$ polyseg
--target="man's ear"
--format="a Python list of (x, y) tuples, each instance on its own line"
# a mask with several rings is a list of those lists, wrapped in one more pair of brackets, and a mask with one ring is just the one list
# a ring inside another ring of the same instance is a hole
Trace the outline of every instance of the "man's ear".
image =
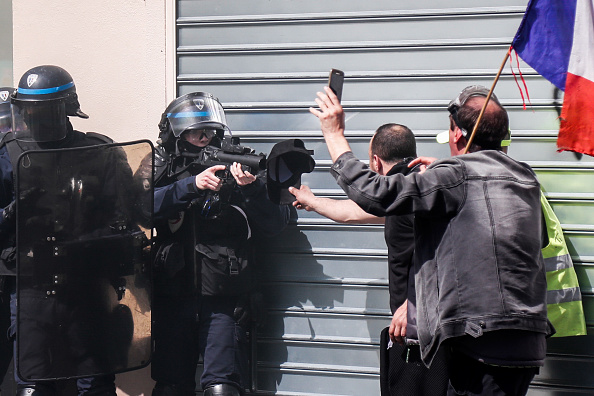
[(382, 174), (383, 164), (380, 158), (375, 154), (374, 154), (372, 158), (372, 160), (374, 163), (374, 167), (376, 172), (380, 174)]
[(461, 130), (457, 125), (456, 127), (455, 125), (453, 142), (457, 144), (458, 143), (460, 142), (461, 144), (460, 140), (463, 139), (465, 142), (466, 140), (466, 139), (463, 135)]

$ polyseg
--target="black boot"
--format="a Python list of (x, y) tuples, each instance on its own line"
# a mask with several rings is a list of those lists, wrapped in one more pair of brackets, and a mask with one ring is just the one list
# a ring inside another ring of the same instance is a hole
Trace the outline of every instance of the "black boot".
[(235, 386), (228, 384), (218, 384), (216, 385), (210, 386), (206, 388), (203, 395), (206, 396), (241, 396), (241, 392)]

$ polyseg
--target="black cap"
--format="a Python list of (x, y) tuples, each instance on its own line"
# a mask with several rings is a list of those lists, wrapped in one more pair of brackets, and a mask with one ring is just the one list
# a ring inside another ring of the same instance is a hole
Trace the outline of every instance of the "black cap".
[(268, 196), (271, 201), (278, 204), (291, 204), (296, 198), (287, 189), (292, 186), (298, 188), (301, 186), (301, 173), (311, 173), (315, 166), (315, 162), (312, 156), (314, 150), (307, 150), (304, 145), (303, 141), (299, 139), (289, 139), (277, 143), (272, 149), (267, 159), (266, 165), (267, 171), (267, 182)]

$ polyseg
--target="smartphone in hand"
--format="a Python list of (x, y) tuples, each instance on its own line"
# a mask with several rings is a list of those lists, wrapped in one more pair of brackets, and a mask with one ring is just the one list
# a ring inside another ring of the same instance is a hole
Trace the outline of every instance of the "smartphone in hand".
[(342, 92), (343, 88), (344, 76), (344, 72), (340, 70), (336, 69), (331, 69), (329, 77), (328, 85), (336, 95), (339, 101), (341, 101)]

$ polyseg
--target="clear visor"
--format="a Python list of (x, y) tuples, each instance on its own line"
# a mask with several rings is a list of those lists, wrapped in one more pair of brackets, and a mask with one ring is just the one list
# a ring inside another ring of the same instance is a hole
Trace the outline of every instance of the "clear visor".
[(31, 101), (21, 101), (17, 99), (13, 99), (12, 106), (12, 129), (16, 139), (25, 141), (46, 142), (57, 141), (66, 137), (68, 131), (66, 110), (64, 101), (35, 102)]
[(0, 114), (0, 133), (2, 133), (10, 131), (12, 127), (12, 122), (10, 114)]
[(171, 128), (175, 137), (180, 137), (182, 133), (189, 129), (220, 129), (230, 131), (227, 126), (224, 111), (220, 103), (212, 98), (206, 97), (198, 97), (181, 103), (178, 107), (174, 108), (167, 115)]

